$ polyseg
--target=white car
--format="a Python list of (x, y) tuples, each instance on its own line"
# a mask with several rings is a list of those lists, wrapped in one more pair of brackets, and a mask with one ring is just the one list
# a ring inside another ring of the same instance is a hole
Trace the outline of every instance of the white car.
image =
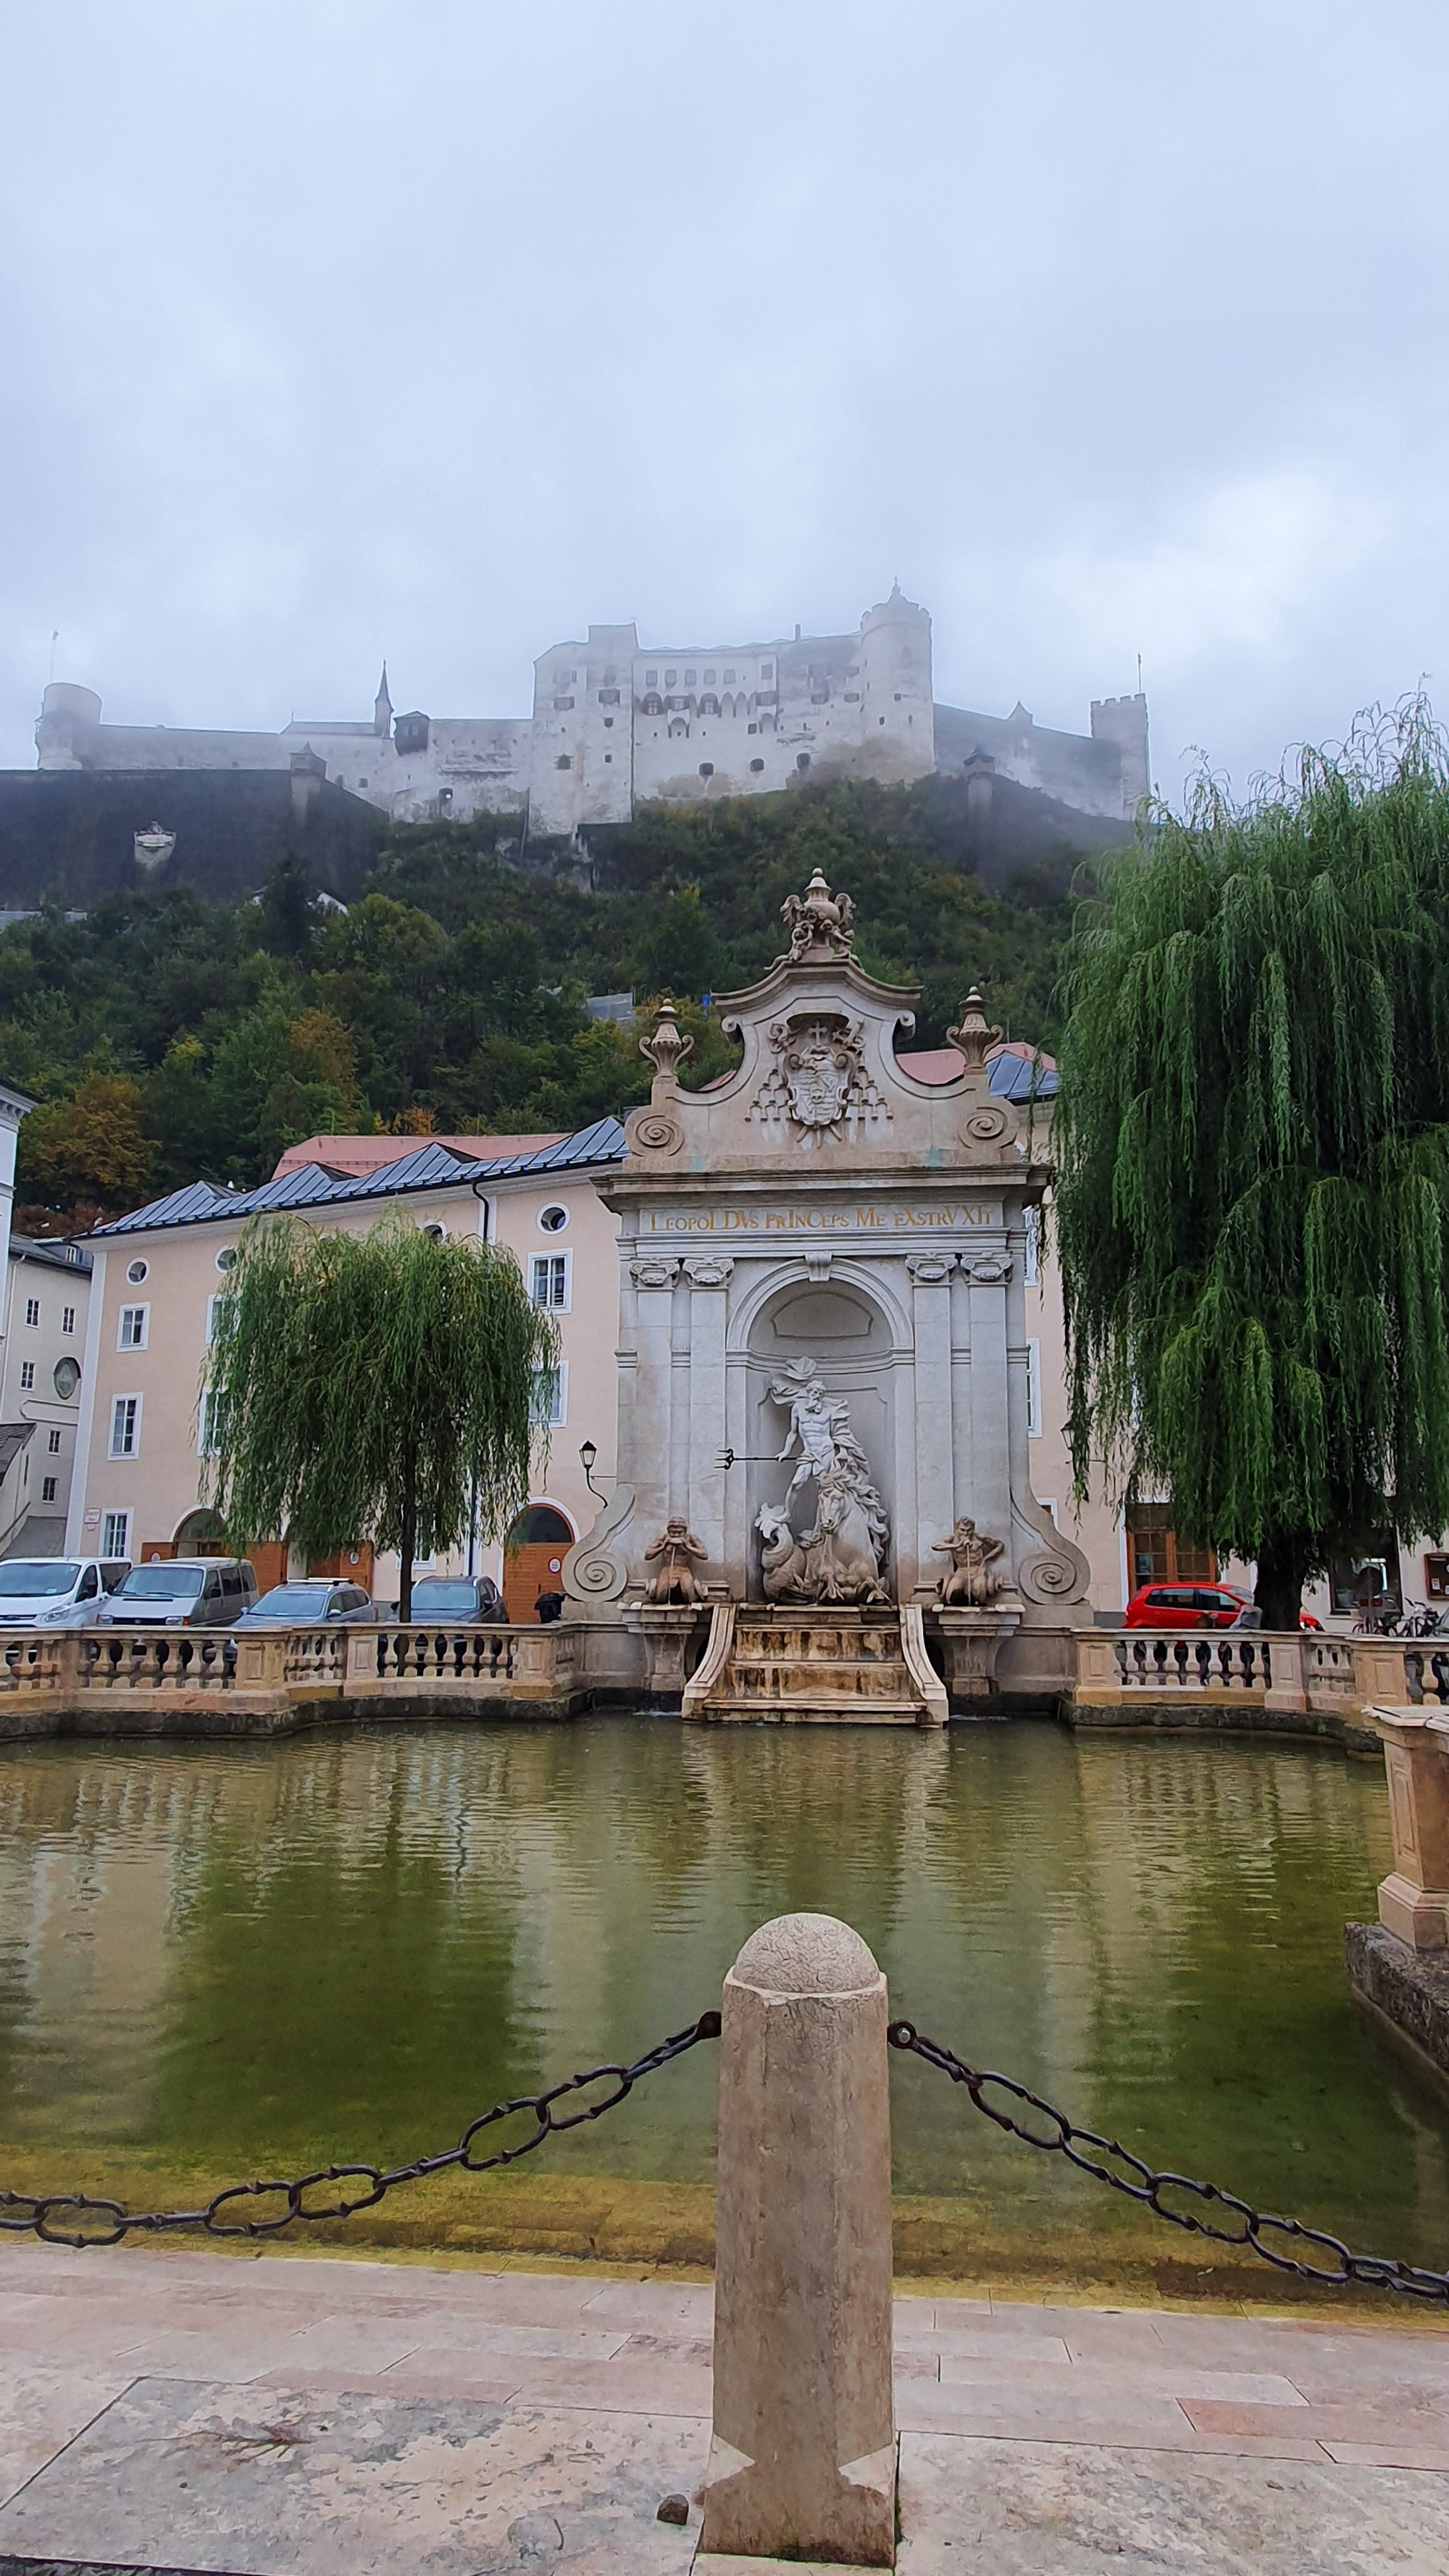
[(0, 1631), (39, 1628), (83, 1629), (97, 1623), (101, 1605), (120, 1585), (131, 1569), (128, 1560), (15, 1559), (0, 1560)]

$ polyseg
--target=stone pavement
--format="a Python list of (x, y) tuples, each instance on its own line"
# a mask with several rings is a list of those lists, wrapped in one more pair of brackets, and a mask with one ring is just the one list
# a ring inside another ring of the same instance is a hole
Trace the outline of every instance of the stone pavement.
[[(682, 2529), (656, 2519), (665, 2494), (697, 2495), (708, 2450), (710, 2290), (672, 2278), (461, 2269), (273, 2254), (256, 2259), (174, 2248), (77, 2253), (15, 2239), (0, 2245), (0, 2576), (78, 2566), (279, 2576), (684, 2576), (697, 2562), (699, 2509)], [(1145, 2576), (1190, 2569), (1194, 2576), (1442, 2576), (1449, 2563), (1449, 2328), (1385, 2307), (1386, 2324), (914, 2296), (897, 2307), (897, 2410), (901, 2436), (902, 2576)]]

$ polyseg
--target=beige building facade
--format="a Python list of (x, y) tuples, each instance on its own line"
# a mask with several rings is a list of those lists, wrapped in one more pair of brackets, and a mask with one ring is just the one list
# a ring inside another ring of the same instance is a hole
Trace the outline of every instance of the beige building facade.
[[(592, 1522), (600, 1482), (613, 1474), (616, 1230), (592, 1183), (603, 1156), (616, 1150), (616, 1123), (606, 1120), (579, 1136), (466, 1140), (489, 1150), (470, 1154), (435, 1139), (400, 1157), (396, 1140), (326, 1138), (327, 1165), (286, 1156), (281, 1176), (258, 1191), (237, 1194), (198, 1183), (92, 1236), (94, 1265), (79, 1438), (85, 1468), (72, 1493), (66, 1542), (69, 1552), (130, 1556), (194, 1552), (217, 1544), (207, 1497), (207, 1356), (242, 1226), (249, 1216), (287, 1211), (330, 1230), (364, 1233), (388, 1211), (402, 1206), (416, 1223), (458, 1239), (492, 1239), (513, 1252), (532, 1294), (555, 1314), (562, 1358), (555, 1384), (541, 1394), (550, 1419), (539, 1441), (531, 1501), (567, 1526), (556, 1554)], [(396, 1559), (368, 1557), (371, 1586), (380, 1602), (397, 1598)], [(501, 1546), (478, 1540), (474, 1569), (501, 1574)], [(439, 1572), (466, 1571), (467, 1547), (438, 1562)], [(579, 1452), (587, 1440), (596, 1450), (591, 1491)], [(362, 1169), (346, 1169), (350, 1150)]]

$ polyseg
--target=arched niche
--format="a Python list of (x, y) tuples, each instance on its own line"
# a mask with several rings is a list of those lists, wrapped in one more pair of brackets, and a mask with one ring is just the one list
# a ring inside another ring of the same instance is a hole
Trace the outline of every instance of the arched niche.
[[(789, 1405), (775, 1402), (770, 1389), (790, 1361), (810, 1360), (831, 1397), (846, 1399), (852, 1429), (864, 1450), (891, 1523), (893, 1560), (895, 1535), (894, 1414), (897, 1346), (891, 1317), (884, 1305), (856, 1278), (837, 1274), (818, 1281), (794, 1276), (761, 1299), (745, 1332), (747, 1503), (751, 1592), (757, 1590), (759, 1543), (754, 1524), (764, 1503), (782, 1503), (798, 1462), (798, 1449), (784, 1462), (777, 1458), (791, 1428)], [(811, 1484), (795, 1498), (791, 1518), (798, 1532), (809, 1528), (813, 1519), (816, 1491)]]

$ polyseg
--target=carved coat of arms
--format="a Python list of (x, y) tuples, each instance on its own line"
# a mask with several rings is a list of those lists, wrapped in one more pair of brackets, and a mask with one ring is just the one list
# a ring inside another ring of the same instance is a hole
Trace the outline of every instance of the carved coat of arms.
[(806, 1129), (826, 1129), (840, 1124), (853, 1085), (861, 1071), (860, 1031), (858, 1022), (811, 1020), (791, 1026), (777, 1023), (770, 1033), (793, 1122)]

